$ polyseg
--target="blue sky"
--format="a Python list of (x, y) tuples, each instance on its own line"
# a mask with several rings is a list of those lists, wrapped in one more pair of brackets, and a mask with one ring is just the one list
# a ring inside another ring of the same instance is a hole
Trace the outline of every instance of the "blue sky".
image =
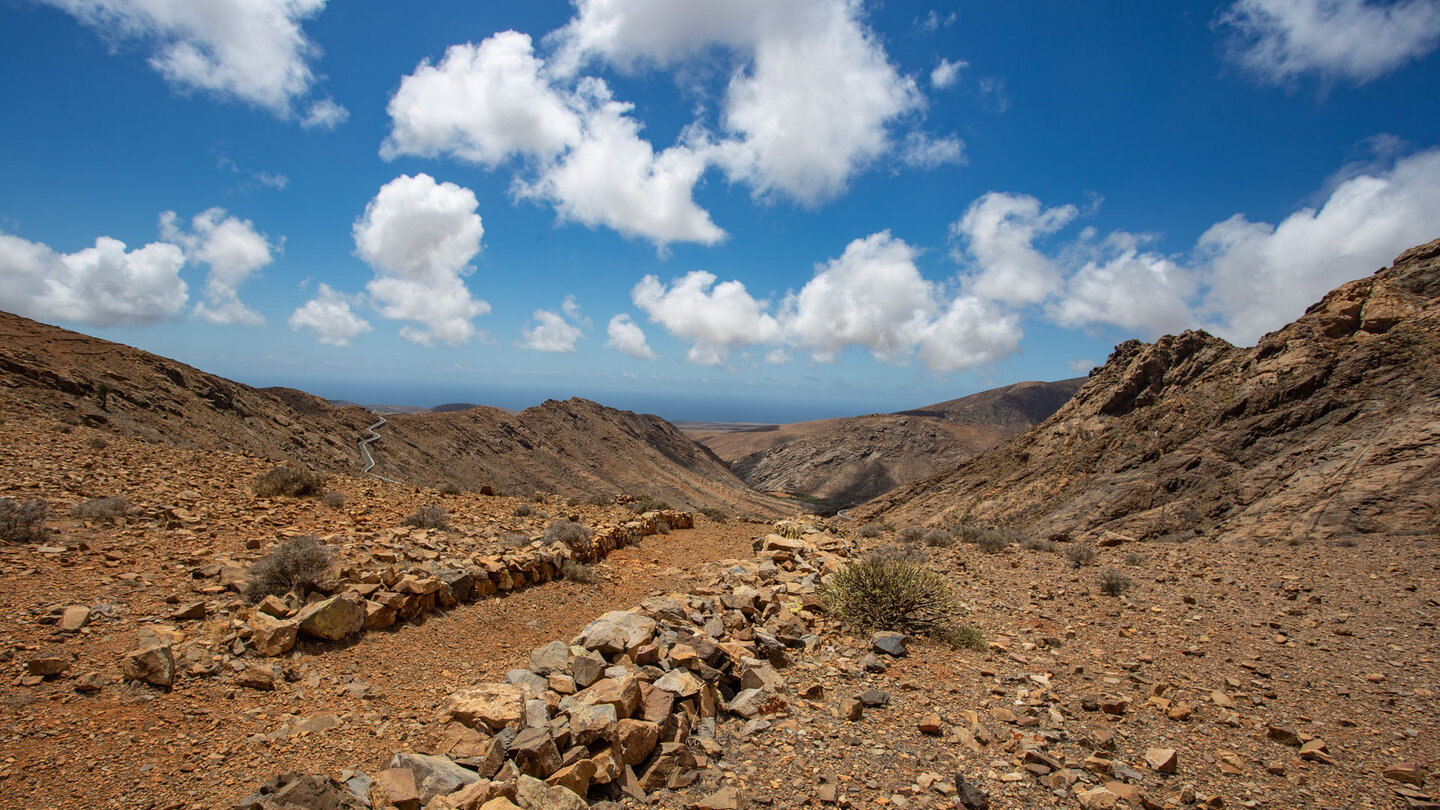
[(935, 4), (830, 0), (587, 0), (515, 4), (297, 0), (0, 0), (0, 308), (156, 352), (253, 385), (290, 385), (335, 398), (416, 405), (462, 400), (517, 408), (574, 394), (675, 419), (791, 420), (909, 408), (1025, 379), (1057, 379), (1083, 373), (1122, 340), (1202, 327), (1243, 345), (1295, 318), (1325, 291), (1440, 233), (1440, 0), (1238, 0), (1104, 5), (1064, 2)]

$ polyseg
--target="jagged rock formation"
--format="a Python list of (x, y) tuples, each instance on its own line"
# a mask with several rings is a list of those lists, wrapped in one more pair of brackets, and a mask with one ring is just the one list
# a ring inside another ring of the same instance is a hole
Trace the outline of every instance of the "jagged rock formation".
[[(238, 452), (334, 473), (358, 473), (362, 465), (356, 443), (376, 417), (358, 406), (335, 407), (319, 397), (288, 388), (256, 389), (150, 353), (0, 312), (0, 411), (57, 414), (69, 422), (184, 448)], [(791, 510), (743, 485), (713, 454), (658, 417), (620, 411), (579, 399), (547, 403), (517, 414), (496, 408), (392, 416), (372, 449), (380, 463), (374, 471), (396, 481), (435, 486), (448, 483), (467, 489), (492, 488), (526, 494), (539, 490), (571, 495), (648, 494), (682, 508), (714, 507), (773, 518)]]
[(856, 511), (859, 517), (939, 525), (971, 523), (1009, 524), (1039, 535), (1079, 535), (1108, 530), (1143, 538), (1197, 533), (1229, 539), (1316, 538), (1433, 532), (1440, 499), (1440, 246), (1440, 240), (1404, 252), (1389, 268), (1337, 288), (1294, 323), (1265, 337), (1254, 348), (1238, 348), (1203, 332), (1191, 331), (1152, 343), (1122, 343), (1070, 402), (1042, 425), (951, 472), (889, 494)]
[(1085, 380), (1081, 378), (1054, 382), (1024, 382), (909, 411), (779, 426), (769, 430), (738, 431), (706, 438), (706, 444), (730, 461), (730, 469), (756, 490), (800, 493), (824, 500), (834, 508), (843, 508), (959, 465), (1045, 419), (1067, 401)]

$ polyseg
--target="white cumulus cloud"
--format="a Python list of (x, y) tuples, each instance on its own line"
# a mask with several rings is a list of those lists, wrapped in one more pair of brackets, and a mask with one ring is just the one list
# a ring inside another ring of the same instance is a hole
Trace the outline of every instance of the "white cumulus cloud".
[(940, 61), (930, 74), (930, 81), (932, 86), (937, 89), (946, 89), (952, 87), (958, 82), (961, 71), (970, 65), (964, 60), (957, 60), (953, 61), (942, 57)]
[(1339, 184), (1319, 209), (1303, 208), (1289, 215), (1277, 225), (1250, 221), (1240, 213), (1211, 227), (1200, 238), (1195, 250), (1205, 272), (1208, 289), (1203, 304), (1210, 328), (1233, 342), (1248, 343), (1296, 318), (1333, 287), (1385, 265), (1404, 249), (1433, 239), (1440, 231), (1440, 148), (1399, 159), (1388, 171), (1363, 173)]
[(45, 245), (0, 232), (0, 308), (34, 319), (81, 323), (95, 326), (146, 325), (179, 316), (188, 301), (187, 286), (179, 274), (186, 261), (181, 247), (158, 241), (130, 251), (123, 242), (109, 237), (97, 237), (94, 247), (62, 254)]
[(366, 285), (371, 299), (384, 317), (413, 322), (401, 328), (402, 337), (427, 346), (438, 340), (457, 347), (477, 335), (472, 319), (490, 311), (489, 303), (473, 298), (463, 279), (474, 270), (469, 263), (480, 250), (483, 227), (474, 192), (449, 182), (439, 183), (424, 173), (397, 177), (382, 187), (352, 228), (358, 255), (375, 269), (375, 278)]
[(668, 67), (705, 57), (716, 47), (730, 51), (739, 63), (726, 88), (720, 122), (724, 133), (714, 157), (733, 179), (746, 182), (761, 196), (780, 195), (809, 205), (823, 202), (843, 192), (850, 176), (884, 153), (890, 145), (889, 127), (924, 103), (914, 81), (893, 67), (882, 45), (861, 21), (859, 5), (847, 0), (638, 0), (580, 0), (576, 17), (555, 36), (561, 46), (556, 65), (563, 71), (576, 71), (589, 59), (600, 58), (626, 71), (653, 65)]
[(283, 239), (272, 244), (267, 236), (258, 232), (252, 222), (227, 215), (225, 209), (214, 207), (194, 216), (188, 230), (179, 225), (176, 213), (170, 210), (160, 215), (160, 233), (167, 240), (184, 246), (188, 261), (208, 265), (204, 302), (196, 304), (195, 313), (206, 320), (220, 324), (264, 325), (266, 321), (262, 315), (246, 306), (238, 298), (238, 288), (262, 268), (270, 264), (283, 245)]
[(531, 350), (561, 353), (572, 353), (575, 349), (576, 343), (584, 337), (583, 330), (578, 323), (581, 319), (580, 309), (573, 296), (567, 296), (562, 305), (562, 313), (538, 308), (532, 316), (535, 323), (532, 327), (522, 330), (523, 342), (520, 346)]
[(373, 329), (370, 323), (353, 312), (350, 299), (322, 282), (318, 287), (316, 297), (295, 310), (287, 321), (290, 328), (296, 331), (307, 328), (313, 331), (320, 343), (342, 347), (350, 345), (356, 337)]
[(969, 289), (978, 296), (1010, 304), (1028, 304), (1042, 301), (1058, 289), (1062, 281), (1060, 270), (1051, 259), (1034, 247), (1035, 238), (1057, 231), (1074, 219), (1078, 212), (1073, 205), (1043, 208), (1039, 200), (1029, 195), (991, 192), (972, 203), (961, 218), (951, 226), (951, 236), (963, 239), (973, 268), (969, 281)]
[(767, 302), (753, 298), (739, 280), (716, 283), (717, 277), (709, 272), (696, 270), (666, 286), (655, 275), (647, 275), (632, 289), (631, 300), (655, 322), (661, 324), (669, 332), (692, 342), (687, 358), (693, 362), (706, 365), (723, 365), (733, 349), (774, 342), (782, 335), (779, 323), (767, 311)]
[(962, 295), (953, 299), (942, 314), (922, 326), (917, 340), (917, 355), (923, 364), (932, 371), (957, 371), (992, 363), (1018, 351), (1023, 334), (1017, 314), (1007, 312), (992, 302), (969, 295)]
[(654, 359), (657, 355), (648, 344), (644, 331), (634, 322), (629, 314), (621, 313), (612, 317), (607, 328), (608, 339), (605, 345), (637, 359)]
[(919, 131), (913, 131), (907, 135), (900, 149), (900, 156), (904, 163), (912, 167), (928, 170), (947, 164), (963, 165), (966, 161), (963, 141), (954, 136), (934, 137)]
[(1077, 252), (1092, 254), (1077, 268), (1071, 268), (1063, 294), (1049, 305), (1050, 316), (1061, 326), (1083, 326), (1106, 323), (1126, 328), (1152, 339), (1168, 332), (1182, 331), (1197, 322), (1190, 303), (1196, 294), (1196, 280), (1193, 271), (1160, 254), (1140, 249), (1140, 238), (1118, 231), (1092, 250), (1083, 247)]
[(1230, 30), (1229, 52), (1232, 59), (1265, 81), (1285, 85), (1310, 72), (1327, 79), (1344, 79), (1362, 85), (1429, 54), (1440, 42), (1440, 0), (1399, 0), (1379, 3), (1372, 0), (1238, 0), (1219, 17), (1219, 27)]
[[(69, 0), (40, 0), (68, 12), (108, 41), (140, 40), (151, 50), (149, 65), (181, 92), (200, 91), (225, 99), (237, 99), (286, 119), (297, 116), (297, 106), (312, 90), (317, 78), (312, 66), (321, 51), (302, 29), (302, 22), (321, 13), (327, 0)], [(303, 120), (333, 125), (344, 119), (338, 104), (323, 101), (319, 118), (313, 105)]]

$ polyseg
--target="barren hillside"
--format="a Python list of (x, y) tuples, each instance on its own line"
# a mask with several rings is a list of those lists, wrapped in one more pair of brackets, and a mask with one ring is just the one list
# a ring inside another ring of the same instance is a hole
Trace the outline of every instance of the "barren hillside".
[[(378, 417), (357, 406), (335, 407), (317, 396), (286, 388), (255, 389), (153, 354), (0, 312), (0, 406), (56, 415), (71, 423), (187, 449), (225, 450), (337, 473), (358, 473), (362, 461), (356, 443)], [(715, 507), (727, 511), (776, 516), (790, 509), (752, 491), (710, 453), (657, 417), (616, 410), (578, 399), (563, 403), (549, 402), (518, 414), (494, 408), (390, 416), (373, 448), (380, 464), (375, 471), (399, 482), (477, 490), (484, 486), (527, 495), (538, 490), (573, 495), (647, 494), (685, 508)]]
[(1207, 535), (1228, 538), (1316, 538), (1432, 532), (1440, 504), (1440, 244), (1440, 240), (1404, 252), (1391, 267), (1335, 289), (1296, 322), (1263, 338), (1254, 348), (1238, 348), (1203, 332), (1188, 332), (1149, 344), (1123, 343), (1068, 404), (1040, 426), (954, 471), (883, 496), (856, 513), (899, 523), (1013, 525), (1037, 535), (1078, 536), (1105, 530), (1142, 537)]
[(826, 501), (834, 508), (842, 508), (955, 467), (1047, 418), (1079, 388), (1084, 378), (1051, 382), (1024, 382), (896, 414), (879, 414), (728, 431), (711, 429), (690, 434), (728, 461), (733, 472), (757, 490), (800, 493)]

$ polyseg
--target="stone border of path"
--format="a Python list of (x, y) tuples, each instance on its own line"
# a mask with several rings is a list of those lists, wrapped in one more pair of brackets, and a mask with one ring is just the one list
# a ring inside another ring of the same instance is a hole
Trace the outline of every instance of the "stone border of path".
[[(386, 808), (440, 810), (587, 810), (588, 799), (649, 801), (652, 793), (689, 787), (710, 759), (724, 754), (715, 737), (716, 721), (726, 714), (763, 725), (771, 717), (788, 714), (792, 692), (814, 698), (818, 684), (791, 689), (782, 673), (793, 656), (806, 654), (819, 646), (824, 611), (816, 592), (822, 577), (843, 565), (854, 548), (852, 542), (821, 533), (794, 539), (772, 534), (756, 542), (758, 556), (725, 571), (712, 587), (696, 593), (652, 597), (633, 610), (606, 612), (568, 642), (556, 640), (531, 651), (527, 668), (510, 670), (503, 682), (482, 684), (452, 693), (439, 705), (422, 753), (398, 752), (372, 777), (360, 771), (347, 771), (343, 780), (295, 772), (281, 774), (232, 806), (235, 810), (277, 810), (296, 806), (356, 810)], [(693, 806), (707, 810), (735, 810), (743, 800), (732, 788), (724, 788)]]
[[(240, 611), (239, 639), (243, 645), (236, 657), (251, 649), (268, 658), (283, 655), (293, 649), (300, 638), (335, 644), (442, 609), (508, 593), (556, 579), (565, 561), (587, 563), (602, 560), (615, 551), (662, 532), (661, 525), (681, 530), (694, 528), (693, 513), (666, 510), (646, 513), (619, 526), (600, 527), (581, 546), (533, 543), (524, 548), (491, 555), (472, 554), (468, 565), (444, 569), (426, 577), (391, 569), (384, 571), (356, 572), (338, 583), (326, 597), (295, 608), (272, 596)], [(141, 627), (137, 645), (123, 656), (119, 664), (124, 678), (164, 689), (172, 688), (182, 670), (177, 667), (175, 648), (184, 641), (184, 633), (163, 625)], [(251, 662), (238, 678), (258, 682), (276, 677), (272, 666)]]

